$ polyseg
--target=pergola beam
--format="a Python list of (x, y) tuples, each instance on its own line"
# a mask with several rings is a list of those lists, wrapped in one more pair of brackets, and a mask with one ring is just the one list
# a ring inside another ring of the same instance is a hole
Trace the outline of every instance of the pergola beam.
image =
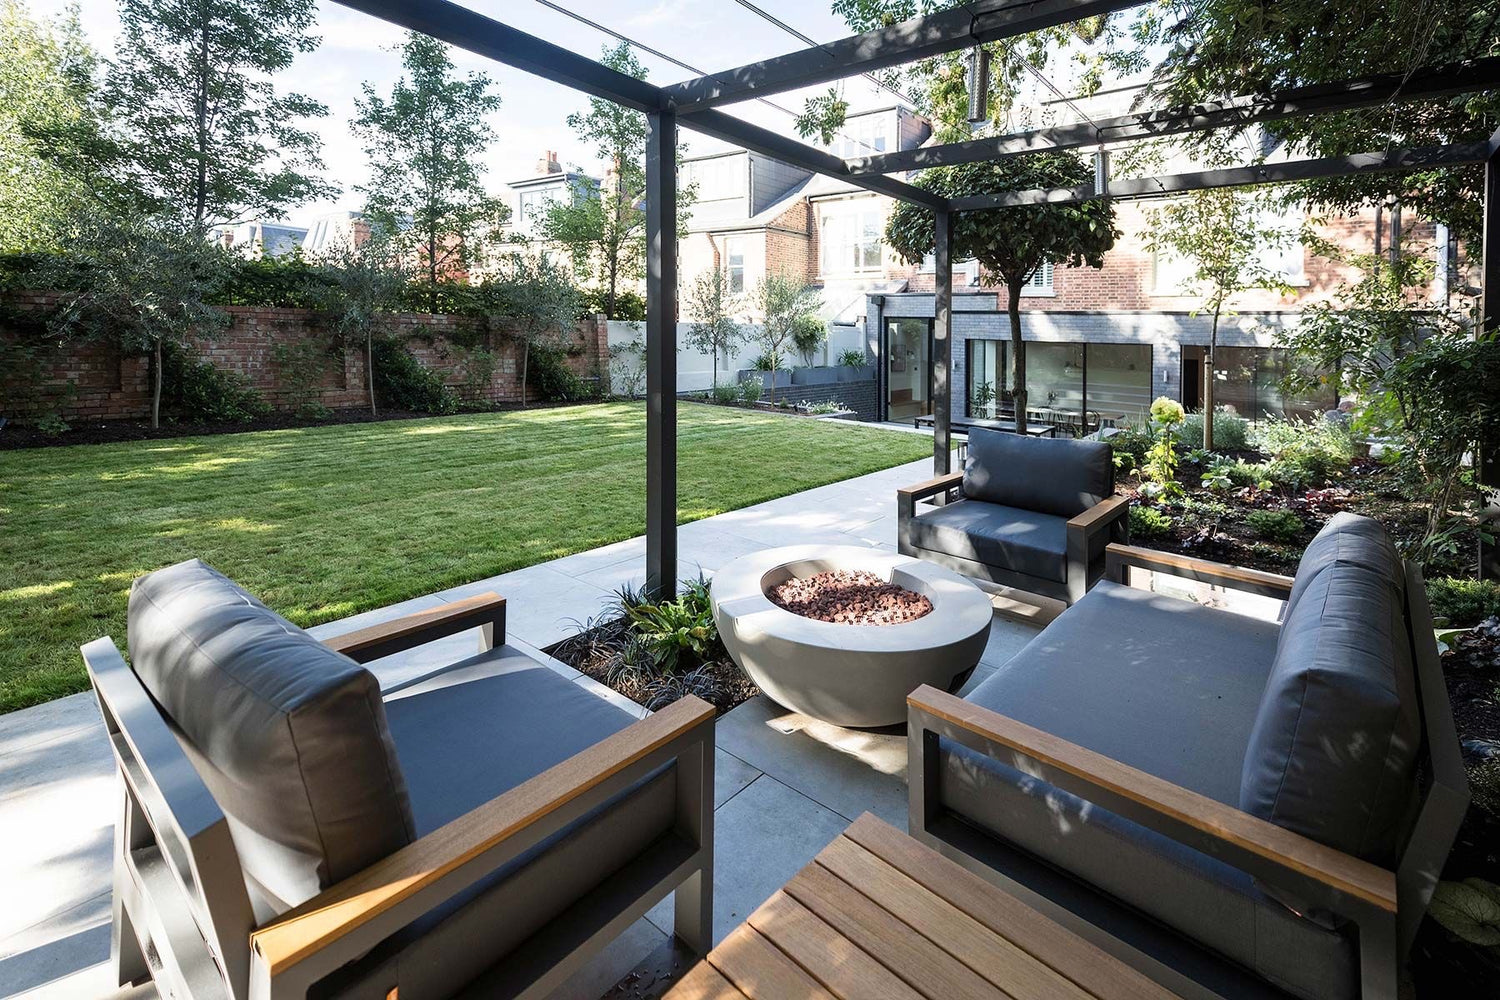
[(1490, 58), (1420, 71), (1411, 75), (1393, 74), (1299, 88), (1269, 97), (1246, 95), (1189, 107), (1156, 109), (1086, 122), (848, 159), (850, 177), (910, 171), (930, 167), (1003, 159), (1032, 153), (1069, 150), (1107, 143), (1126, 142), (1275, 121), (1304, 115), (1368, 108), (1383, 104), (1450, 96), (1500, 85), (1500, 58)]
[(593, 96), (605, 98), (640, 112), (665, 107), (661, 90), (654, 85), (612, 69), (600, 63), (447, 0), (335, 0), (342, 5), (439, 40)]
[(900, 200), (935, 209), (946, 207), (947, 198), (896, 179), (877, 176), (855, 178), (849, 176), (843, 160), (829, 153), (720, 111), (710, 109), (680, 116), (681, 123), (695, 131), (770, 157), (793, 166), (845, 180), (855, 186)]
[(957, 7), (733, 69), (704, 76), (662, 88), (666, 97), (681, 114), (834, 81), (954, 51), (974, 44), (1027, 34), (1050, 27), (1141, 5), (1142, 0), (975, 0)]
[(1196, 190), (1293, 182), (1370, 173), (1427, 169), (1485, 162), (1490, 154), (1488, 141), (1473, 143), (1367, 153), (1140, 178), (1110, 179), (1104, 192), (1097, 192), (1093, 184), (1067, 189), (1037, 189), (953, 198), (950, 203), (953, 211), (977, 211), (1033, 204), (1078, 202), (1098, 197), (1137, 199), (1171, 196)]

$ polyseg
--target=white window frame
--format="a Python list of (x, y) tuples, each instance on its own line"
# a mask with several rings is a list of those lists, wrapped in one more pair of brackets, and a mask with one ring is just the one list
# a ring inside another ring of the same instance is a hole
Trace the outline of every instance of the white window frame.
[(702, 201), (718, 201), (744, 197), (747, 191), (747, 161), (743, 155), (727, 155), (693, 162), (689, 167), (688, 182), (697, 186), (697, 200)]
[[(884, 233), (885, 214), (883, 208), (870, 203), (870, 198), (857, 201), (824, 206), (819, 212), (819, 267), (821, 275), (832, 276), (879, 273), (883, 270), (885, 256)], [(844, 257), (841, 263), (836, 257)], [(831, 238), (837, 233), (838, 240)]]
[(1054, 297), (1056, 293), (1054, 282), (1054, 266), (1052, 261), (1044, 260), (1022, 287), (1021, 292), (1022, 297)]
[[(722, 261), (728, 284), (728, 289), (731, 294), (743, 294), (746, 290), (746, 236), (726, 236), (723, 240), (723, 256)], [(739, 287), (735, 289), (736, 271), (738, 271)], [(737, 255), (739, 259), (738, 266), (733, 261)]]

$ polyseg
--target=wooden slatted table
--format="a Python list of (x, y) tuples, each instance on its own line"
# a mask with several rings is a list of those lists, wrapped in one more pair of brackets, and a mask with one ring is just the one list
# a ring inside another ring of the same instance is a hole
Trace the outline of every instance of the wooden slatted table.
[(1162, 1000), (1176, 995), (994, 886), (866, 812), (665, 994), (664, 1000), (1028, 1000)]

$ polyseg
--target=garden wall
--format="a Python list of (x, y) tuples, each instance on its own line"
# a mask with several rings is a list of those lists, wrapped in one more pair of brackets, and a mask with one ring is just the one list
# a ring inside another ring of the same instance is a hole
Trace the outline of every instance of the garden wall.
[[(288, 411), (311, 401), (333, 410), (368, 405), (363, 349), (338, 350), (328, 316), (311, 310), (255, 307), (227, 307), (231, 325), (218, 336), (198, 343), (197, 354), (217, 367), (245, 377), (272, 407)], [(66, 420), (136, 419), (150, 415), (151, 390), (148, 358), (128, 356), (105, 344), (80, 344), (45, 362), (40, 384), (13, 384), (22, 374), (0, 371), (0, 416), (21, 417), (38, 410), (55, 412)], [(478, 317), (411, 313), (390, 315), (388, 325), (425, 368), (439, 373), (468, 403), (507, 404), (520, 402), (520, 346)], [(607, 326), (601, 316), (580, 322), (567, 348), (566, 365), (576, 375), (591, 382), (608, 368)], [(309, 394), (295, 386), (297, 378), (278, 356), (278, 347), (293, 350), (311, 348), (315, 372)], [(495, 356), (494, 372), (485, 383), (470, 384), (465, 368), (471, 349), (457, 342), (488, 348)], [(14, 296), (10, 304), (41, 313), (56, 300), (49, 295)], [(18, 332), (0, 325), (0, 339), (16, 340)], [(536, 399), (535, 387), (528, 386), (528, 395)]]

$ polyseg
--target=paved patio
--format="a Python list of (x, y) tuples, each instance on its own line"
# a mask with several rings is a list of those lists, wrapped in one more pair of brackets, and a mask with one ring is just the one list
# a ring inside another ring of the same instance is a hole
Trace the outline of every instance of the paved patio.
[[(0, 718), (0, 880), (7, 903), (0, 911), (0, 996), (94, 998), (120, 995), (108, 987), (106, 962), (109, 948), (110, 854), (116, 797), (112, 761), (92, 694), (80, 694)], [(898, 731), (848, 731), (792, 714), (761, 696), (718, 720), (715, 933), (722, 937), (864, 810), (905, 828), (905, 737)], [(895, 549), (895, 488), (929, 477), (931, 465), (924, 460), (684, 525), (679, 531), (681, 574), (711, 573), (743, 554), (770, 546), (803, 543), (855, 544)], [(562, 639), (599, 610), (616, 586), (640, 583), (644, 574), (644, 538), (637, 538), (416, 599), (311, 630), (324, 637), (489, 590), (508, 596), (508, 642), (540, 649)], [(597, 998), (633, 969), (650, 967), (669, 941), (670, 905), (664, 904), (630, 929), (610, 950), (561, 990), (558, 997)], [(476, 636), (467, 633), (370, 665), (384, 685), (398, 682), (472, 652)], [(994, 619), (988, 649), (971, 685), (1005, 662), (1041, 625), (1017, 620), (1038, 610), (1014, 605)], [(623, 699), (559, 663), (554, 667), (611, 699)], [(133, 995), (155, 996), (148, 987)]]

